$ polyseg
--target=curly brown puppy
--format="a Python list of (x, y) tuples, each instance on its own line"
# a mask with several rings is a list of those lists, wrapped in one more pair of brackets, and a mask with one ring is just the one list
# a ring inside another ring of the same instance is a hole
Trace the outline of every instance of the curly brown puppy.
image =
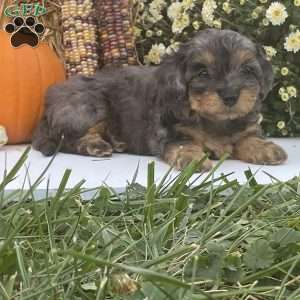
[[(225, 30), (208, 29), (197, 34), (191, 41), (182, 45), (178, 52), (164, 59), (163, 63), (157, 67), (134, 66), (122, 68), (109, 68), (101, 70), (92, 77), (77, 76), (59, 85), (52, 87), (47, 91), (45, 113), (33, 137), (33, 146), (46, 155), (52, 155), (63, 136), (62, 151), (86, 155), (101, 156), (111, 155), (115, 151), (158, 156), (178, 169), (182, 169), (193, 159), (201, 160), (208, 151), (212, 158), (218, 158), (226, 152), (233, 158), (256, 164), (280, 164), (288, 158), (283, 149), (271, 142), (264, 140), (258, 122), (261, 103), (272, 87), (273, 77), (271, 64), (266, 60), (261, 49), (248, 39), (236, 32)], [(202, 167), (206, 169), (211, 168), (211, 162), (207, 159)]]

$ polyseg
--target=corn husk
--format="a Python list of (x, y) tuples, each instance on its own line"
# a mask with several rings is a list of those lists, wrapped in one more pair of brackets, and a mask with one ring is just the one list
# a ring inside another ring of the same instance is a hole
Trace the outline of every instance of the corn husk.
[(98, 29), (94, 8), (94, 4), (93, 0), (63, 0), (62, 12), (63, 34), (63, 40), (65, 64), (68, 77), (79, 73), (80, 74), (90, 76), (94, 74), (99, 66), (98, 63), (98, 45), (99, 47), (97, 31)]
[(100, 0), (95, 3), (99, 28), (100, 41), (102, 58), (104, 65), (120, 65), (120, 66), (137, 64), (135, 44), (132, 22), (132, 5), (131, 1), (127, 0), (113, 1), (115, 0)]

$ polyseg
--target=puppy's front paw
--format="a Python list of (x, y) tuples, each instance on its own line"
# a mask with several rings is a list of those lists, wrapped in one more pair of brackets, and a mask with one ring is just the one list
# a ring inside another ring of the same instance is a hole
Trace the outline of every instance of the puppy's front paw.
[(258, 137), (247, 137), (240, 141), (235, 147), (234, 158), (247, 162), (255, 164), (268, 165), (278, 165), (283, 163), (287, 159), (287, 155), (283, 149), (279, 146), (273, 143), (274, 142), (267, 141)]
[[(185, 168), (188, 164), (194, 160), (199, 161), (204, 159), (205, 155), (202, 147), (197, 145), (191, 144), (182, 145), (178, 144), (171, 144), (167, 146), (163, 157), (165, 161), (176, 169), (181, 170)], [(212, 168), (212, 163), (209, 159), (205, 159), (199, 167), (199, 171), (206, 171)]]

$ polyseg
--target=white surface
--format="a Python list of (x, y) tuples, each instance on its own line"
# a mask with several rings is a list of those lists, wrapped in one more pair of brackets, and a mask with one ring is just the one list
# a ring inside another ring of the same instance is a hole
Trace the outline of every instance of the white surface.
[[(138, 156), (123, 154), (115, 154), (110, 158), (103, 159), (59, 153), (44, 178), (43, 182), (39, 185), (39, 189), (46, 189), (48, 178), (50, 183), (49, 188), (53, 190), (57, 188), (66, 169), (71, 169), (72, 173), (67, 187), (71, 188), (81, 180), (86, 179), (85, 188), (93, 188), (99, 186), (105, 182), (107, 185), (117, 189), (122, 189), (126, 186), (126, 182), (131, 180), (139, 163), (139, 171), (137, 181), (146, 186), (147, 170), (147, 163), (150, 161), (156, 161), (156, 179), (162, 178), (169, 168), (167, 164), (156, 158), (145, 156)], [(229, 177), (238, 179), (241, 183), (246, 181), (244, 171), (250, 167), (253, 172), (259, 169), (256, 178), (259, 183), (269, 183), (273, 180), (263, 172), (267, 172), (280, 180), (287, 180), (300, 174), (300, 139), (291, 139), (273, 139), (286, 150), (289, 156), (288, 161), (284, 164), (280, 166), (260, 166), (229, 160), (223, 163), (215, 174), (215, 178), (222, 173), (227, 174), (233, 172), (235, 173)], [(10, 170), (19, 158), (27, 146), (7, 146), (0, 149), (0, 175), (4, 174), (5, 169)], [(26, 163), (31, 184), (32, 184), (46, 166), (51, 158), (47, 158), (43, 156), (37, 151), (31, 150), (30, 154)], [(7, 186), (7, 189), (19, 189), (23, 186), (26, 170), (24, 166), (16, 179)], [(25, 186), (28, 189), (28, 177)], [(178, 174), (173, 171), (172, 176)]]

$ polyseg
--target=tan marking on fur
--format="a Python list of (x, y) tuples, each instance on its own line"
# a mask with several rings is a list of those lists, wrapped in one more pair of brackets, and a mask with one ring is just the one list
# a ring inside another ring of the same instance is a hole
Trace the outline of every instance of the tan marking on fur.
[(98, 135), (104, 136), (106, 134), (107, 130), (107, 123), (104, 121), (98, 123), (88, 130), (88, 133), (91, 134), (100, 134)]
[(236, 113), (238, 117), (241, 117), (246, 115), (252, 111), (255, 105), (257, 99), (258, 93), (258, 89), (254, 88), (250, 89), (249, 88), (245, 88), (240, 91), (240, 95), (237, 103), (233, 107), (234, 113)]
[(255, 58), (255, 53), (252, 52), (248, 50), (243, 50), (241, 49), (235, 52), (234, 53), (232, 57), (232, 65), (240, 65), (250, 60)]
[(113, 151), (113, 149), (111, 145), (105, 140), (105, 138), (107, 134), (107, 125), (106, 121), (103, 121), (96, 124), (91, 128), (90, 128), (84, 136), (80, 138), (78, 142), (77, 149), (78, 153), (86, 155), (101, 157), (111, 156)]
[(190, 95), (189, 99), (191, 107), (191, 110), (197, 113), (201, 116), (205, 117), (211, 120), (223, 121), (226, 120), (233, 120), (242, 117), (246, 115), (252, 111), (255, 105), (258, 92), (257, 88), (249, 89), (244, 88), (240, 91), (240, 95), (238, 101), (234, 106), (230, 107), (225, 105), (221, 97), (217, 93), (213, 91), (209, 92), (205, 92), (201, 94), (197, 95)]
[[(170, 165), (174, 167), (175, 169), (180, 170), (184, 169), (188, 164), (194, 160), (198, 161), (202, 160), (205, 156), (203, 149), (200, 145), (188, 144), (180, 145), (182, 144), (174, 143), (166, 146), (165, 151), (163, 155), (163, 159)], [(210, 160), (206, 159), (199, 168), (199, 170), (205, 171), (212, 168), (212, 163)]]
[(268, 165), (278, 165), (283, 163), (287, 159), (287, 155), (283, 149), (279, 146), (271, 142), (255, 136), (250, 136), (243, 138), (236, 144), (233, 155), (234, 158), (247, 162), (255, 164)]
[(201, 60), (199, 61), (202, 61), (207, 64), (210, 65), (212, 65), (215, 61), (215, 56), (213, 55), (214, 54), (208, 51), (204, 51), (203, 53), (202, 51), (200, 58), (201, 56)]
[(103, 121), (98, 123), (88, 130), (88, 131), (87, 135), (85, 135), (83, 140), (93, 139), (93, 136), (96, 136), (97, 138), (101, 137), (105, 143), (107, 143), (111, 145), (114, 151), (120, 153), (126, 151), (127, 147), (126, 143), (123, 142), (118, 139), (111, 131), (106, 121)]
[(197, 95), (191, 95), (189, 99), (191, 107), (191, 110), (199, 114), (199, 115), (206, 116), (208, 115), (213, 116), (213, 115), (217, 116), (223, 112), (224, 110), (224, 105), (221, 98), (220, 98), (216, 92), (210, 91), (212, 92), (205, 92), (201, 94)]
[(103, 139), (101, 135), (92, 128), (88, 132), (88, 133), (81, 138), (80, 138), (78, 142), (77, 149), (78, 153), (85, 155), (87, 155), (101, 157), (111, 156), (113, 151), (113, 149), (111, 145)]
[(194, 143), (201, 146), (203, 149), (207, 149), (214, 154), (215, 158), (220, 158), (226, 153), (231, 155), (233, 151), (232, 139), (231, 137), (214, 135), (207, 133), (203, 128), (189, 127), (180, 125), (176, 127), (176, 131), (185, 136), (191, 138)]
[(259, 124), (251, 124), (244, 130), (235, 134), (231, 134), (230, 136), (219, 135), (206, 132), (202, 127), (184, 126), (180, 124), (175, 127), (176, 132), (192, 140), (193, 143), (200, 146), (204, 149), (208, 149), (209, 151), (213, 153), (216, 158), (220, 158), (226, 153), (232, 156), (234, 149), (236, 143), (240, 140), (250, 135), (254, 136), (255, 135), (260, 135), (261, 131)]
[(211, 65), (214, 63), (215, 63), (215, 57), (213, 53), (208, 51), (204, 51), (200, 53), (199, 53), (195, 59), (196, 59), (196, 61), (202, 64)]

